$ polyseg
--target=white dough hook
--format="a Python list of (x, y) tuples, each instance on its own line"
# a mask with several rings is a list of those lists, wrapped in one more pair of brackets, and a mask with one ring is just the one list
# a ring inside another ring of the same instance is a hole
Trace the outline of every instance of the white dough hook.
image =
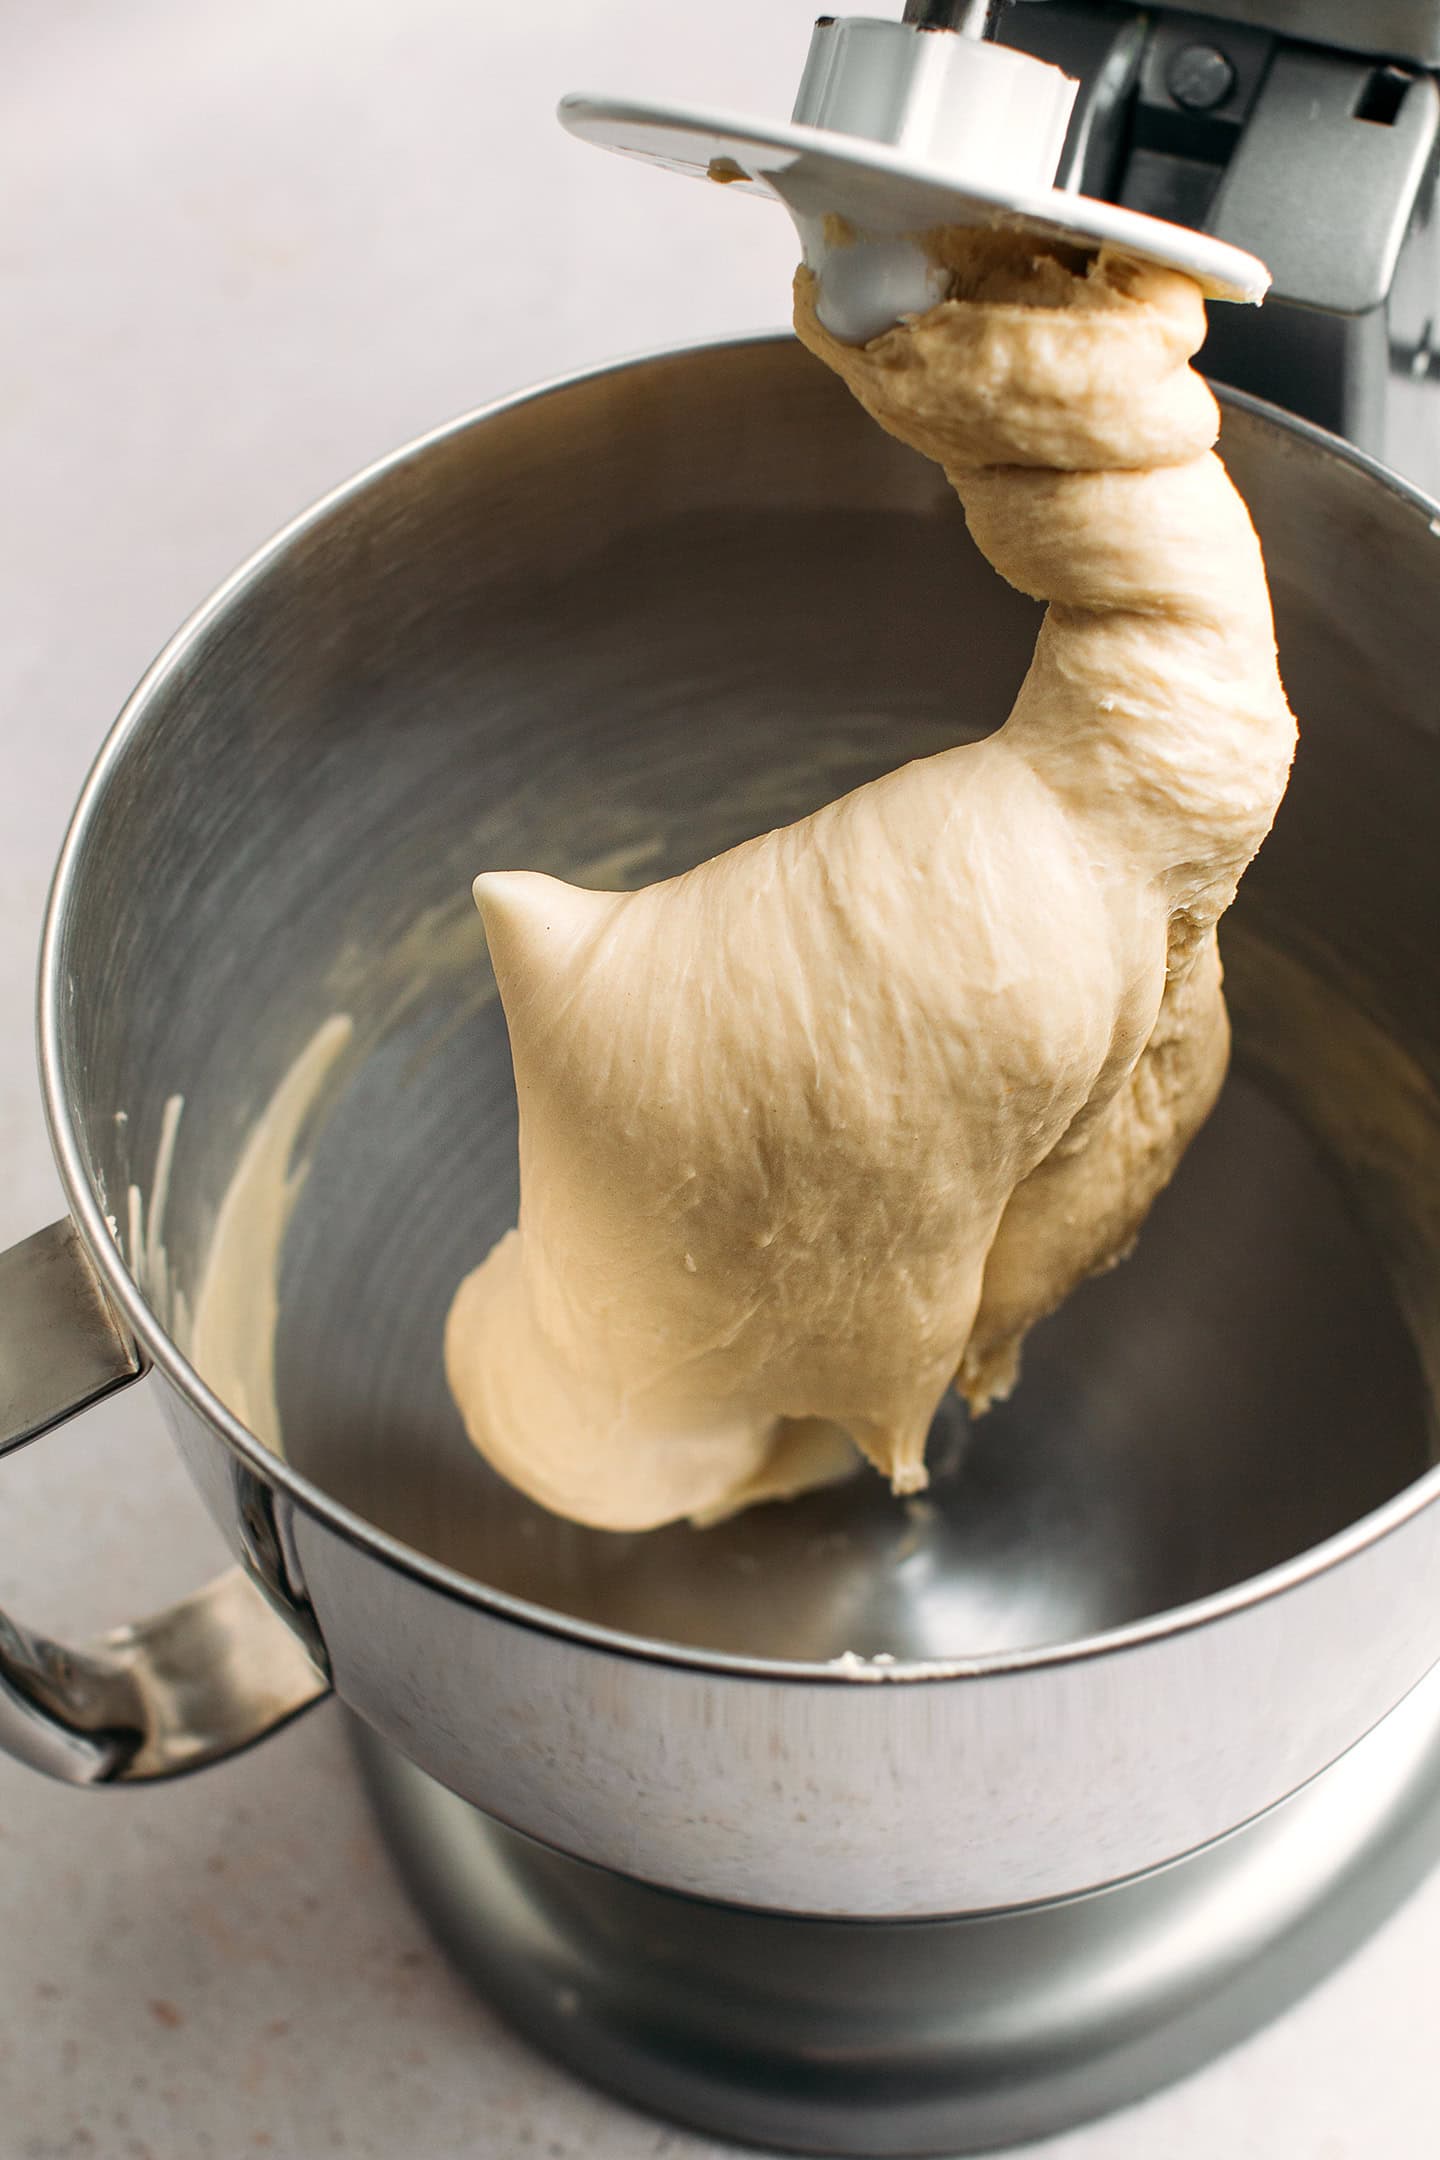
[(819, 287), (817, 312), (832, 335), (857, 344), (943, 298), (951, 274), (926, 251), (925, 234), (953, 225), (1020, 229), (1092, 249), (1103, 245), (1189, 274), (1211, 298), (1258, 303), (1269, 285), (1269, 272), (1254, 256), (1203, 233), (1053, 186), (1078, 85), (1055, 66), (985, 38), (990, 9), (984, 0), (910, 0), (904, 20), (820, 16), (789, 123), (619, 98), (571, 94), (558, 107), (562, 125), (583, 140), (700, 178), (772, 197), (788, 209)]

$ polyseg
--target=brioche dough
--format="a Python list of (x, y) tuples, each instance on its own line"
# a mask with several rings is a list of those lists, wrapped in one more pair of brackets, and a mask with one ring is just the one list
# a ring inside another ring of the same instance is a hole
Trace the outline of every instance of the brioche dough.
[(508, 1478), (558, 1513), (629, 1531), (718, 1513), (841, 1474), (858, 1448), (904, 1493), (922, 1487), (928, 1423), (954, 1377), (977, 1409), (1012, 1386), (1023, 1334), (1083, 1277), (1121, 1257), (1219, 1090), (1229, 1047), (1214, 926), (1275, 815), (1293, 751), (1294, 725), (1278, 677), (1262, 558), (1245, 509), (1211, 449), (1219, 424), (1211, 394), (1187, 363), (1205, 334), (1200, 292), (1183, 276), (1102, 256), (1088, 267), (1025, 237), (937, 235), (954, 296), (860, 349), (836, 344), (817, 322), (808, 272), (797, 278), (797, 331), (886, 429), (944, 465), (981, 549), (1010, 583), (1051, 603), (1015, 711), (996, 735), (905, 766), (801, 821), (638, 893), (595, 893), (522, 871), (481, 876), (476, 887), (511, 1036), (520, 1107), (521, 1223), (459, 1288), (446, 1328), (446, 1371), (472, 1439)]

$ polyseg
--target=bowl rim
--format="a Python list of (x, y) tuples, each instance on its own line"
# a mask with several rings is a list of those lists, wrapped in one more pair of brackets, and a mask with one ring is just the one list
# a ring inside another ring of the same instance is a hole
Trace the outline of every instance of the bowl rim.
[[(976, 1656), (902, 1660), (883, 1666), (756, 1657), (677, 1643), (574, 1617), (474, 1579), (405, 1543), (333, 1497), (254, 1436), (215, 1394), (181, 1351), (127, 1269), (100, 1197), (92, 1187), (63, 1079), (61, 962), (93, 827), (121, 763), (145, 727), (152, 704), (207, 634), (299, 542), (390, 476), (482, 426), (551, 397), (612, 377), (725, 351), (759, 350), (796, 344), (788, 328), (692, 338), (571, 370), (467, 410), (378, 458), (315, 500), (243, 561), (185, 620), (141, 677), (102, 742), (72, 813), (49, 891), (38, 961), (37, 1040), (41, 1092), (52, 1148), (68, 1204), (105, 1288), (152, 1364), (244, 1464), (354, 1549), (443, 1596), (511, 1624), (624, 1658), (734, 1678), (840, 1686), (929, 1684), (1054, 1670), (1145, 1648), (1221, 1622), (1299, 1589), (1380, 1544), (1440, 1499), (1440, 1462), (1364, 1516), (1304, 1552), (1218, 1592), (1098, 1633), (1031, 1648)], [(1440, 504), (1371, 456), (1327, 431), (1249, 393), (1214, 383), (1222, 408), (1251, 416), (1375, 482), (1410, 506), (1440, 535)]]

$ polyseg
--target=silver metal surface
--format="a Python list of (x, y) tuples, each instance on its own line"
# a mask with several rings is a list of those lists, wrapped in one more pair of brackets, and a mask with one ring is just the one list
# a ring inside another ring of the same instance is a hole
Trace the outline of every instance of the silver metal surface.
[(1297, 41), (1390, 58), (1408, 59), (1428, 67), (1440, 67), (1440, 5), (1431, 0), (1354, 0), (1203, 0), (1203, 6), (1176, 9), (1165, 0), (1159, 0), (1158, 13), (1184, 12), (1223, 19), (1274, 32)]
[(1082, 191), (1261, 251), (1274, 277), (1274, 292), (1260, 311), (1213, 310), (1204, 359), (1212, 376), (1274, 401), (1357, 444), (1430, 492), (1440, 492), (1440, 408), (1430, 364), (1440, 280), (1434, 149), (1440, 97), (1431, 74), (1416, 74), (1413, 61), (1435, 63), (1440, 8), (1328, 7), (1293, 0), (1210, 11), (1100, 7), (1081, 0), (1007, 8), (995, 26), (997, 39), (1064, 68), (1080, 85), (1059, 177)]
[(133, 1341), (118, 1320), (68, 1216), (0, 1254), (0, 1456), (34, 1438), (139, 1376), (143, 1363)]
[[(108, 1634), (91, 1647), (72, 1648), (31, 1632), (0, 1611), (0, 1746), (37, 1769), (75, 1785), (145, 1782), (183, 1774), (238, 1751), (275, 1730), (328, 1691), (328, 1682), (301, 1644), (294, 1626), (279, 1618), (238, 1567), (175, 1606)], [(0, 1455), (36, 1437), (140, 1375), (144, 1358), (113, 1309), (73, 1223), (66, 1217), (0, 1256)]]
[(32, 1767), (74, 1785), (147, 1783), (199, 1770), (270, 1735), (328, 1692), (328, 1684), (287, 1624), (271, 1610), (238, 1566), (182, 1602), (139, 1623), (113, 1631), (88, 1649), (73, 1649), (22, 1629), (0, 1614), (0, 1746)]
[[(440, 1328), (451, 1289), (514, 1215), (514, 1106), (505, 1038), (467, 888), (476, 868), (521, 863), (610, 884), (659, 876), (895, 764), (998, 722), (1027, 663), (1036, 616), (985, 567), (941, 478), (883, 436), (788, 338), (697, 349), (583, 377), (457, 425), (367, 474), (282, 536), (183, 631), (123, 716), (84, 795), (57, 879), (41, 972), (44, 1081), (62, 1175), (107, 1288), (160, 1370), (180, 1444), (219, 1523), (328, 1660), (342, 1698), (453, 1791), (561, 1849), (672, 1888), (792, 1912), (885, 1917), (983, 1910), (1085, 1890), (1189, 1852), (1283, 1799), (1379, 1722), (1440, 1653), (1440, 1476), (1431, 1467), (1440, 1343), (1440, 1212), (1428, 1177), (1440, 1157), (1440, 1004), (1433, 957), (1440, 752), (1430, 691), (1440, 659), (1433, 507), (1302, 426), (1232, 403), (1223, 445), (1268, 547), (1284, 660), (1306, 741), (1281, 823), (1247, 883), (1228, 947), (1241, 1073), (1208, 1145), (1135, 1256), (1038, 1335), (1016, 1403), (953, 1453), (924, 1512), (906, 1512), (873, 1479), (712, 1532), (623, 1539), (556, 1522), (511, 1493), (468, 1448), (441, 1379)], [(105, 1194), (150, 1185), (166, 1098), (183, 1094), (164, 1224), (169, 1283), (190, 1297), (249, 1122), (321, 1021), (340, 1009), (357, 1031), (304, 1140), (310, 1162), (282, 1266), (276, 1381), (290, 1459), (270, 1456), (200, 1382), (105, 1230)], [(833, 1665), (845, 1652), (894, 1654), (891, 1666)], [(1324, 1026), (1296, 1029), (1296, 984)]]
[(1207, 220), (1208, 230), (1264, 258), (1274, 278), (1274, 297), (1345, 315), (1361, 314), (1385, 303), (1424, 182), (1430, 173), (1440, 119), (1440, 87), (1430, 75), (1416, 75), (1405, 88), (1392, 123), (1383, 125), (1356, 115), (1367, 72), (1337, 56), (1298, 48), (1281, 48), (1271, 62), (1246, 126), (1226, 168)]
[(712, 2133), (774, 2147), (859, 2156), (974, 2153), (1047, 2135), (1130, 2102), (1204, 2062), (1286, 2008), (1384, 1919), (1440, 1856), (1440, 1676), (1432, 1675), (1357, 1749), (1269, 1815), (1177, 1865), (1081, 1898), (946, 1922), (844, 1923), (760, 1914), (678, 1897), (550, 1852), (480, 1816), (358, 1725), (351, 1729), (366, 1786), (401, 1873), (443, 1945), (504, 2017), (573, 2070), (637, 2103)]

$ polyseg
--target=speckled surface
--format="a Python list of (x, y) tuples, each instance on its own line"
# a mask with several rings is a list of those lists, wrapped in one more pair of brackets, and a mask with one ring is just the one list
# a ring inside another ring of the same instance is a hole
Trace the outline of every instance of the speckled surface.
[[(800, 0), (731, 0), (709, 17), (651, 0), (550, 0), (544, 10), (472, 0), (9, 0), (0, 29), (0, 722), (0, 1243), (22, 1236), (59, 1212), (29, 1048), (32, 975), (45, 886), (69, 807), (104, 728), (153, 651), (219, 577), (304, 501), (390, 445), (505, 388), (626, 349), (780, 318), (792, 249), (779, 217), (582, 150), (551, 124), (553, 98), (570, 86), (692, 93), (741, 109), (783, 107), (808, 35)], [(535, 2059), (448, 1973), (394, 1885), (356, 1790), (336, 1715), (325, 1708), (250, 1757), (181, 1786), (144, 1795), (74, 1794), (0, 1762), (0, 2160), (340, 2154), (499, 2160), (702, 2160), (720, 2149), (629, 2115)], [(1440, 1880), (1343, 1972), (1270, 2033), (1148, 2106), (1042, 2148), (1050, 2160), (1419, 2160), (1435, 2146), (1434, 2040)], [(0, 1595), (30, 1621), (76, 1633), (166, 1601), (214, 1565), (219, 1547), (140, 1392), (7, 1463), (0, 1479)]]

